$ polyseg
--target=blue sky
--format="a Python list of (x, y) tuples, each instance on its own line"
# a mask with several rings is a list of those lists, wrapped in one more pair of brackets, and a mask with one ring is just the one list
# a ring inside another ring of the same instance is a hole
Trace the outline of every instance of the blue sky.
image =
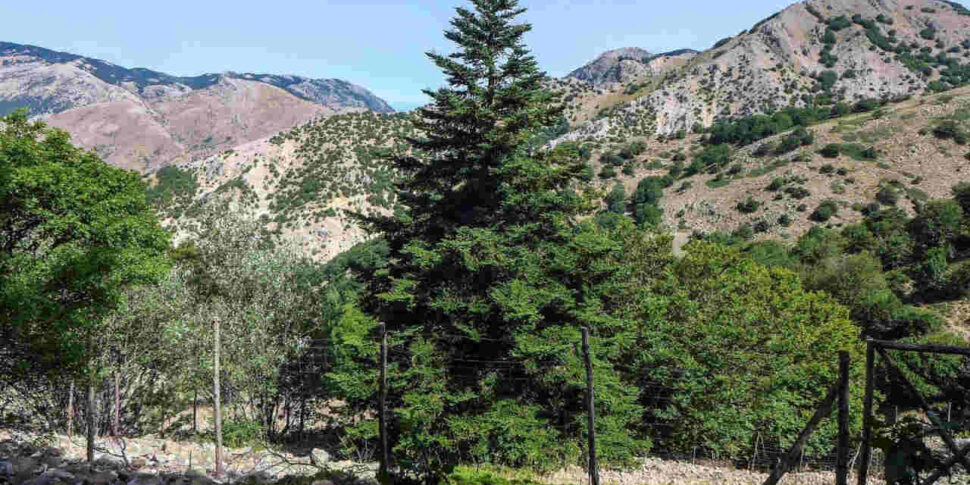
[[(423, 104), (422, 88), (439, 86), (443, 78), (422, 54), (428, 50), (448, 51), (442, 32), (460, 1), (402, 0), (167, 0), (161, 3), (123, 0), (0, 1), (0, 40), (35, 45), (100, 58), (128, 67), (145, 67), (177, 75), (193, 75), (209, 72), (258, 72), (341, 78), (362, 85), (402, 110)], [(523, 17), (535, 27), (526, 39), (545, 71), (560, 77), (608, 49), (635, 45), (656, 53), (681, 48), (705, 49), (721, 38), (732, 35), (793, 2), (789, 0), (521, 0), (529, 10)]]

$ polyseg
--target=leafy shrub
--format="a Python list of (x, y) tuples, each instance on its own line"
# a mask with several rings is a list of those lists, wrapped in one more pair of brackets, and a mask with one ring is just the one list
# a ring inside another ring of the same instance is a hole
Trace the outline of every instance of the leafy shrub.
[(853, 24), (850, 19), (844, 15), (840, 15), (840, 16), (832, 18), (828, 23), (828, 28), (836, 32), (844, 29), (849, 27)]
[(727, 144), (719, 144), (717, 145), (709, 145), (697, 156), (697, 160), (710, 170), (727, 165), (731, 159), (731, 147)]
[(826, 222), (839, 213), (838, 212), (839, 208), (837, 203), (831, 200), (827, 200), (820, 203), (819, 205), (811, 215), (810, 218), (817, 222)]
[(785, 192), (795, 199), (799, 200), (807, 197), (811, 195), (809, 190), (803, 187), (799, 186), (789, 187), (785, 189)]
[(834, 86), (838, 80), (838, 74), (834, 71), (830, 70), (826, 70), (821, 73), (819, 77), (819, 83), (820, 89), (827, 92), (831, 90)]
[[(821, 120), (825, 120), (838, 115), (833, 112), (834, 108), (827, 108), (819, 106), (805, 108), (787, 107), (770, 115), (764, 114), (752, 115), (735, 121), (721, 120), (714, 123), (708, 131), (707, 143), (715, 145), (725, 143), (743, 146), (780, 133), (799, 126), (804, 127)], [(835, 76), (834, 82), (839, 77), (833, 72), (825, 77)]]
[(953, 197), (961, 207), (965, 215), (970, 215), (970, 182), (964, 182), (960, 182), (953, 186), (951, 190)]
[(462, 467), (457, 467), (455, 471), (448, 476), (447, 485), (540, 485), (540, 483), (535, 481), (528, 477), (517, 477), (507, 478), (501, 474), (494, 472), (476, 468)]
[(939, 139), (952, 139), (957, 143), (962, 145), (967, 143), (969, 135), (956, 120), (944, 120), (935, 126), (932, 131), (934, 136)]
[[(686, 256), (674, 263), (671, 272), (675, 279), (666, 286), (674, 293), (666, 296), (672, 303), (665, 314), (646, 326), (657, 338), (646, 338), (663, 348), (643, 348), (641, 354), (647, 379), (655, 378), (675, 389), (692, 389), (690, 400), (676, 401), (656, 414), (664, 425), (672, 426), (663, 445), (671, 450), (691, 452), (700, 437), (721, 456), (742, 455), (751, 450), (759, 433), (781, 433), (789, 440), (800, 431), (815, 399), (808, 399), (797, 406), (804, 410), (795, 418), (778, 419), (793, 402), (781, 388), (817, 379), (833, 383), (837, 366), (810, 364), (812, 355), (831, 361), (831, 351), (848, 348), (858, 363), (861, 352), (856, 330), (849, 321), (847, 310), (824, 293), (804, 291), (795, 273), (783, 268), (765, 268), (736, 249), (701, 241), (693, 241), (685, 247)], [(824, 425), (809, 447), (827, 448), (836, 430), (835, 422)], [(763, 372), (775, 377), (771, 379), (751, 379), (743, 376), (759, 375)], [(724, 402), (733, 401), (731, 413), (723, 413)], [(791, 318), (805, 309), (812, 318)], [(853, 417), (853, 428), (860, 426), (859, 417)], [(853, 395), (859, 395), (859, 385), (853, 384)], [(752, 396), (734, 402), (732, 396)], [(805, 355), (808, 359), (792, 359), (793, 355)], [(827, 376), (806, 377), (820, 371)], [(763, 345), (767, 345), (774, 350), (765, 354)], [(686, 372), (671, 373), (670, 369), (682, 369)], [(754, 232), (748, 224), (745, 233)], [(782, 432), (776, 426), (792, 430)]]
[(617, 214), (625, 214), (626, 197), (625, 186), (621, 183), (617, 183), (607, 195), (605, 201), (608, 211)]
[(881, 187), (876, 196), (876, 200), (882, 204), (890, 206), (895, 206), (898, 202), (900, 197), (898, 188), (886, 185)]
[(748, 214), (756, 212), (761, 206), (762, 202), (757, 200), (750, 196), (745, 199), (738, 202), (736, 206), (736, 210), (742, 213)]
[(837, 144), (828, 144), (819, 151), (822, 156), (828, 158), (837, 158), (840, 153), (840, 146)]
[(242, 421), (228, 420), (223, 423), (223, 438), (225, 445), (231, 448), (240, 448), (255, 444), (265, 439), (265, 431), (258, 422), (252, 421)]
[(776, 151), (777, 154), (784, 154), (795, 150), (803, 146), (807, 146), (814, 143), (814, 134), (803, 127), (799, 127), (782, 140)]
[(197, 193), (198, 187), (198, 183), (194, 175), (190, 172), (179, 168), (175, 166), (166, 166), (156, 172), (156, 183), (147, 189), (146, 194), (148, 202), (155, 206), (160, 208), (179, 200), (191, 199)]
[(874, 147), (853, 143), (849, 143), (847, 144), (842, 144), (839, 149), (839, 152), (853, 159), (861, 161), (870, 161), (878, 159), (878, 153)]
[(670, 177), (646, 177), (639, 182), (633, 197), (633, 210), (634, 220), (637, 225), (642, 227), (647, 226), (658, 226), (662, 221), (663, 211), (658, 207), (663, 195), (663, 188), (670, 186), (673, 182)]

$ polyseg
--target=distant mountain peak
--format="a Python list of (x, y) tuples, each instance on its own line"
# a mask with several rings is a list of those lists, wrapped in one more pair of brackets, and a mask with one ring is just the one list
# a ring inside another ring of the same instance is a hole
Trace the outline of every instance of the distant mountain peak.
[(592, 61), (568, 74), (568, 77), (598, 85), (610, 83), (623, 83), (644, 75), (659, 72), (663, 68), (651, 67), (650, 64), (657, 59), (693, 55), (698, 53), (691, 49), (682, 49), (656, 54), (638, 47), (626, 47), (607, 51)]
[[(207, 73), (196, 76), (176, 76), (142, 67), (126, 68), (104, 60), (56, 51), (41, 47), (0, 41), (0, 68), (15, 63), (13, 59), (25, 57), (39, 60), (49, 64), (79, 63), (78, 67), (104, 82), (125, 88), (140, 96), (144, 95), (146, 88), (157, 86), (178, 88), (180, 92), (206, 89), (220, 82), (222, 78), (241, 79), (266, 83), (285, 90), (302, 99), (336, 109), (345, 108), (360, 108), (385, 113), (394, 112), (393, 108), (385, 101), (364, 88), (339, 79), (313, 79), (300, 76), (250, 73)], [(11, 101), (3, 99), (12, 93), (0, 93), (0, 107), (8, 107), (4, 111), (10, 111)], [(71, 105), (53, 104), (48, 111), (70, 109)], [(25, 103), (26, 107), (36, 107), (36, 103)]]
[(344, 111), (368, 110), (387, 114), (394, 111), (385, 101), (364, 88), (339, 79), (313, 79), (302, 76), (235, 72), (209, 73), (193, 76), (177, 76), (145, 68), (127, 68), (106, 61), (29, 45), (0, 42), (0, 115), (25, 107), (32, 116), (43, 117), (50, 125), (67, 130), (78, 145), (97, 150), (107, 163), (142, 172), (151, 172), (163, 166), (196, 160), (261, 139), (316, 119)]

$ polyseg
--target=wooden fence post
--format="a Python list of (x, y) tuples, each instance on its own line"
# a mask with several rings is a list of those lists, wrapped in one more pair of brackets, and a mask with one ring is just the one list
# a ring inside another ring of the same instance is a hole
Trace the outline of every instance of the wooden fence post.
[(220, 374), (220, 328), (219, 319), (213, 320), (214, 334), (214, 349), (213, 378), (215, 434), (216, 443), (215, 446), (215, 473), (217, 477), (222, 476), (224, 472), (222, 458), (223, 448), (221, 413)]
[(872, 418), (874, 375), (875, 344), (871, 339), (867, 339), (866, 368), (866, 384), (864, 400), (863, 431), (858, 473), (858, 485), (866, 485), (869, 465), (871, 458), (871, 449), (870, 442), (872, 438)]
[(829, 414), (838, 394), (838, 390), (839, 384), (837, 383), (831, 387), (819, 408), (815, 412), (789, 451), (782, 457), (782, 461), (774, 468), (768, 478), (763, 485), (777, 485), (790, 468), (793, 463), (797, 460), (809, 438), (821, 421)]
[(386, 425), (387, 363), (387, 347), (386, 324), (379, 324), (380, 344), (380, 366), (379, 377), (378, 414), (380, 441), (381, 451), (378, 478), (380, 483), (388, 483), (389, 457), (388, 439)]
[(589, 329), (583, 326), (582, 331), (582, 348), (586, 371), (587, 383), (586, 403), (587, 407), (589, 464), (590, 485), (599, 485), (599, 479), (597, 457), (595, 443), (595, 423), (594, 390), (593, 373), (590, 355), (589, 342)]
[(849, 460), (849, 365), (850, 363), (848, 351), (839, 351), (839, 383), (838, 406), (838, 431), (837, 456), (836, 485), (848, 485), (849, 468), (848, 464)]

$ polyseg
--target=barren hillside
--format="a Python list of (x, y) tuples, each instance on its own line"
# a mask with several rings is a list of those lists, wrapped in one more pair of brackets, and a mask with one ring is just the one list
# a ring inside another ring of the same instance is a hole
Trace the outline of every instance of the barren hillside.
[(387, 103), (361, 87), (337, 79), (309, 79), (300, 77), (244, 73), (205, 74), (193, 77), (179, 77), (144, 69), (128, 69), (103, 61), (31, 46), (0, 42), (0, 115), (22, 108), (71, 133), (81, 145), (98, 150), (108, 163), (143, 172), (150, 172), (166, 165), (204, 158), (220, 151), (266, 137), (312, 119), (337, 112), (363, 110), (392, 112)]

